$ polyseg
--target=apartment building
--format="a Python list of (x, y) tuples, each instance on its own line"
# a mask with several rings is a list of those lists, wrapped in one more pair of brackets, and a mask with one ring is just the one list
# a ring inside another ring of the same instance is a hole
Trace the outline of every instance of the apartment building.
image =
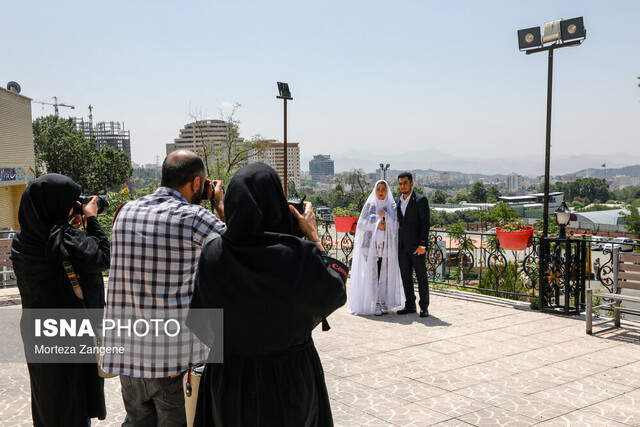
[[(250, 155), (248, 163), (262, 162), (267, 164), (276, 170), (281, 180), (284, 180), (284, 143), (277, 142), (276, 140), (264, 140), (265, 149), (261, 152), (255, 152)], [(295, 183), (296, 188), (300, 188), (300, 164), (299, 143), (295, 143), (287, 142), (287, 170), (288, 180)]]
[(9, 227), (15, 230), (19, 229), (18, 216), (18, 211), (20, 200), (28, 182), (35, 178), (35, 170), (36, 172), (32, 124), (31, 99), (15, 92), (0, 88), (0, 150), (1, 154), (0, 159), (0, 227)]
[[(228, 138), (230, 124), (222, 120), (209, 119), (207, 120), (201, 120), (187, 124), (180, 131), (179, 137), (175, 139), (173, 143), (166, 144), (166, 153), (167, 155), (174, 151), (182, 149), (188, 150), (202, 155), (203, 143), (211, 144), (212, 147), (219, 147)], [(241, 143), (245, 139), (237, 137), (236, 142)]]
[(515, 194), (519, 192), (524, 190), (524, 177), (515, 173), (512, 173), (507, 176), (507, 191), (511, 194)]

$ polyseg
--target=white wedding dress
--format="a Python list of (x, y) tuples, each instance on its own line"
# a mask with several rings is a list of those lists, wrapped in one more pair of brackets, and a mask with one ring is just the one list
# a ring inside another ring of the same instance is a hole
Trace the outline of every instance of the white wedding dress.
[[(395, 308), (403, 305), (405, 301), (398, 263), (398, 224), (396, 206), (389, 185), (384, 181), (377, 181), (362, 210), (357, 224), (348, 293), (348, 313), (362, 315), (374, 314), (377, 302), (385, 303), (388, 308)], [(375, 188), (381, 182), (385, 183), (387, 190), (386, 198), (382, 200), (377, 199)], [(378, 230), (378, 226), (383, 218), (377, 213), (383, 209), (386, 214), (385, 218), (386, 230)], [(382, 258), (380, 273), (378, 278), (378, 258), (381, 254)]]

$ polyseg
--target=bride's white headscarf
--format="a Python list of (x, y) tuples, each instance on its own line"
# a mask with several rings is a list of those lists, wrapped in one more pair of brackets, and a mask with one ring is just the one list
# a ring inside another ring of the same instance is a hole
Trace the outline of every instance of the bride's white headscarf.
[[(385, 302), (390, 309), (404, 304), (404, 296), (397, 257), (398, 247), (398, 223), (396, 206), (391, 189), (386, 181), (381, 180), (376, 182), (361, 212), (356, 229), (348, 300), (349, 312), (353, 314), (373, 314), (378, 301)], [(387, 190), (385, 200), (379, 200), (376, 195), (376, 188), (380, 183), (384, 183)], [(381, 269), (379, 279), (377, 270), (378, 250), (379, 245), (383, 245), (383, 253)], [(382, 222), (382, 217), (377, 213), (381, 210), (385, 211), (385, 230), (378, 229), (378, 225)]]

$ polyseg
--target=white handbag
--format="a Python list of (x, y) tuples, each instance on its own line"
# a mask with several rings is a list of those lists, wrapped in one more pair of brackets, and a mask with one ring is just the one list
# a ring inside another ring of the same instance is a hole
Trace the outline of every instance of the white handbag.
[(198, 397), (199, 389), (201, 380), (204, 370), (204, 364), (193, 365), (192, 361), (193, 343), (193, 334), (191, 338), (189, 361), (189, 367), (184, 376), (183, 383), (183, 387), (185, 403), (185, 409), (187, 421), (187, 427), (192, 427), (194, 423)]

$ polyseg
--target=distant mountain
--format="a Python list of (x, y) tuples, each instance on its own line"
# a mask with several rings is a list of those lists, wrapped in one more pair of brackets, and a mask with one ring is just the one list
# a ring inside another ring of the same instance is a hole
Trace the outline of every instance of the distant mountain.
[(640, 165), (633, 165), (620, 168), (606, 168), (606, 169), (602, 167), (598, 169), (594, 168), (590, 168), (581, 170), (569, 175), (575, 175), (584, 178), (584, 177), (599, 178), (605, 178), (605, 174), (609, 178), (618, 175), (624, 175), (632, 177), (640, 177)]
[[(390, 164), (392, 170), (431, 170), (435, 172), (446, 171), (466, 175), (505, 175), (515, 173), (526, 176), (538, 176), (544, 174), (544, 156), (534, 158), (530, 156), (500, 157), (485, 159), (456, 156), (437, 149), (428, 149), (402, 153), (375, 154), (363, 151), (350, 149), (341, 154), (327, 153), (321, 154), (330, 154), (335, 163), (335, 172), (347, 171), (356, 168), (362, 169), (366, 172), (372, 172), (379, 168), (379, 163)], [(556, 175), (577, 174), (589, 171), (593, 173), (600, 172), (604, 177), (604, 169), (599, 165), (607, 163), (607, 176), (612, 176), (616, 174), (623, 174), (631, 176), (640, 176), (640, 173), (612, 172), (619, 170), (633, 169), (638, 166), (626, 166), (630, 164), (640, 164), (640, 156), (617, 153), (606, 155), (587, 155), (555, 156), (551, 158), (550, 175)], [(301, 157), (301, 166), (302, 170), (308, 170), (309, 157)], [(582, 167), (581, 172), (573, 172)]]

